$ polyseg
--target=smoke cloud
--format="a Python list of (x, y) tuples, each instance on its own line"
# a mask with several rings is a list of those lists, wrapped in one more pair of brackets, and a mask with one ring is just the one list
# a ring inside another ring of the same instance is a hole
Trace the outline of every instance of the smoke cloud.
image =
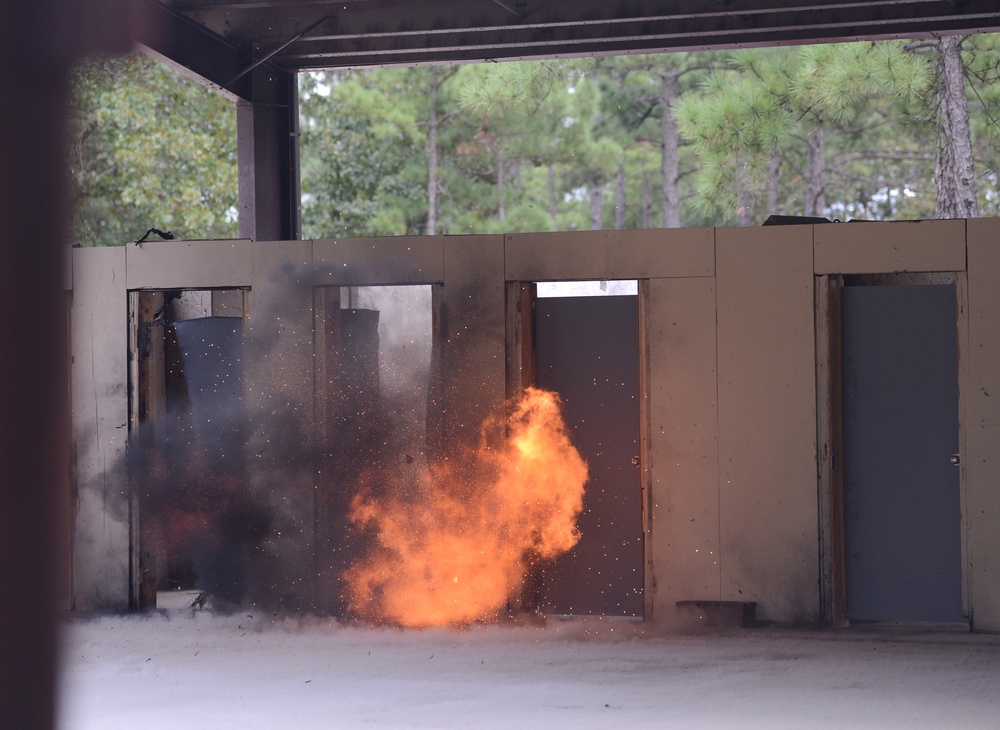
[(580, 538), (576, 525), (588, 469), (569, 439), (557, 394), (531, 389), (483, 424), (479, 444), (442, 444), (437, 424), (462, 414), (443, 413), (435, 398), (435, 338), (431, 286), (314, 288), (324, 273), (287, 263), (277, 266), (266, 291), (255, 291), (249, 326), (240, 318), (201, 318), (168, 323), (176, 333), (171, 390), (174, 400), (165, 422), (147, 423), (131, 434), (127, 470), (140, 513), (140, 562), (149, 578), (146, 595), (181, 585), (210, 593), (219, 605), (252, 605), (407, 626), (458, 625), (500, 617), (525, 589), (536, 566), (571, 549)]

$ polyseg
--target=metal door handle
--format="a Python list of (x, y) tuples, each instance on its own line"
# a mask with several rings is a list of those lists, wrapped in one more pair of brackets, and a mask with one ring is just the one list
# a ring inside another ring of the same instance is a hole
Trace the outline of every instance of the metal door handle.
[(631, 460), (631, 464), (637, 467), (641, 464), (639, 456), (633, 456)]
[(953, 454), (950, 458), (950, 463), (954, 466), (960, 466), (960, 455), (958, 454)]

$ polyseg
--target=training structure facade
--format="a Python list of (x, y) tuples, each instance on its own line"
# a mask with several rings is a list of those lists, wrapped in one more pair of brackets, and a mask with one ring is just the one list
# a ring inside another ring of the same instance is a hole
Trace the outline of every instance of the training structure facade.
[[(118, 610), (153, 605), (149, 550), (139, 495), (154, 465), (130, 458), (171, 397), (172, 340), (163, 315), (195, 291), (203, 298), (200, 313), (174, 319), (228, 318), (241, 336), (237, 389), (245, 415), (239, 456), (227, 455), (246, 492), (282, 519), (258, 525), (250, 540), (261, 561), (238, 565), (247, 594), (295, 610), (326, 610), (337, 603), (328, 584), (337, 567), (329, 516), (337, 497), (318, 493), (324, 467), (302, 442), (337, 438), (327, 400), (348, 363), (345, 334), (350, 292), (363, 288), (418, 286), (429, 291), (431, 356), (426, 438), (446, 443), (476, 440), (483, 421), (524, 385), (557, 378), (561, 363), (544, 361), (555, 337), (534, 290), (539, 282), (635, 280), (635, 345), (632, 393), (635, 438), (610, 423), (595, 426), (636, 453), (627, 468), (613, 463), (603, 478), (626, 485), (590, 512), (627, 504), (609, 523), (634, 522), (637, 539), (613, 537), (638, 556), (628, 601), (604, 593), (617, 578), (602, 572), (590, 609), (564, 610), (557, 596), (525, 598), (523, 605), (547, 612), (633, 616), (664, 625), (734, 606), (752, 606), (758, 621), (802, 625), (883, 622), (963, 625), (990, 632), (1000, 626), (1000, 295), (1000, 220), (938, 221), (306, 241), (169, 241), (114, 248), (73, 249), (69, 274), (73, 460), (67, 605), (78, 610)], [(605, 316), (569, 302), (551, 320)], [(592, 513), (585, 540), (611, 529)], [(610, 443), (583, 455), (598, 465)], [(212, 553), (217, 566), (229, 565), (221, 548)]]

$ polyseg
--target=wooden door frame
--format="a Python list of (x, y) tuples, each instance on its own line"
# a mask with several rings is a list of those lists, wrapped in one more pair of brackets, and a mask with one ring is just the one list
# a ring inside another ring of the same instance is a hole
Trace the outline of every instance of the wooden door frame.
[[(508, 401), (519, 396), (524, 390), (535, 383), (534, 319), (533, 313), (537, 296), (537, 285), (532, 282), (507, 281), (505, 287), (505, 336), (506, 340), (505, 385), (505, 394)], [(525, 575), (520, 593), (509, 600), (507, 608), (509, 614), (537, 614), (539, 609), (541, 586), (541, 577), (538, 569), (531, 566)]]
[[(129, 432), (134, 433), (142, 424), (149, 424), (157, 435), (161, 434), (165, 416), (166, 400), (164, 342), (164, 328), (158, 318), (163, 316), (165, 290), (134, 290), (128, 292), (128, 339), (129, 355), (128, 392)], [(148, 595), (150, 588), (147, 577), (146, 562), (154, 557), (145, 553), (139, 501), (134, 478), (126, 470), (128, 489), (129, 568), (128, 605), (129, 611), (141, 611), (155, 606), (155, 598)]]
[(841, 341), (841, 313), (843, 277), (839, 275), (816, 276), (815, 292), (817, 369), (817, 436), (820, 557), (820, 595), (821, 621), (836, 628), (847, 627), (846, 602), (846, 580), (844, 538), (843, 431)]
[(649, 294), (649, 279), (638, 279), (638, 369), (639, 429), (640, 489), (642, 550), (643, 620), (651, 619), (654, 614), (655, 581), (651, 550), (653, 501), (651, 458), (652, 440), (652, 426), (649, 395), (651, 378), (648, 322)]
[(817, 463), (820, 546), (820, 601), (822, 622), (836, 628), (844, 628), (850, 625), (847, 612), (845, 533), (845, 494), (843, 476), (842, 298), (844, 285), (893, 285), (954, 284), (956, 289), (956, 320), (958, 388), (958, 435), (960, 464), (959, 493), (962, 522), (960, 526), (961, 550), (962, 611), (972, 627), (970, 587), (970, 572), (966, 512), (967, 498), (966, 493), (964, 396), (968, 391), (968, 298), (967, 271), (944, 272), (899, 272), (856, 275), (832, 274), (816, 276), (815, 296), (817, 368)]

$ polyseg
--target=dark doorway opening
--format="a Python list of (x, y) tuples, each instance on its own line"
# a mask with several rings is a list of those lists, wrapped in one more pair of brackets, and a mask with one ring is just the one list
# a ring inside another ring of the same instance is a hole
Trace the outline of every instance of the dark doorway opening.
[(553, 615), (587, 615), (643, 617), (643, 519), (640, 459), (639, 370), (639, 313), (635, 282), (588, 282), (595, 295), (565, 296), (558, 290), (536, 299), (533, 318), (534, 380), (537, 386), (560, 393), (572, 440), (589, 466), (589, 480), (585, 489), (583, 510), (578, 521), (582, 539), (570, 552), (540, 569), (537, 606), (540, 612)]
[(372, 535), (359, 527), (348, 516), (363, 482), (368, 493), (387, 495), (419, 484), (419, 474), (427, 469), (429, 444), (428, 417), (433, 423), (435, 414), (430, 412), (435, 390), (433, 292), (432, 285), (385, 285), (356, 287), (320, 287), (314, 291), (317, 430), (319, 436), (315, 498), (316, 563), (318, 608), (339, 617), (348, 614), (345, 572), (368, 547)]
[(198, 290), (194, 291), (138, 291), (130, 293), (131, 353), (130, 392), (131, 429), (128, 462), (131, 540), (131, 579), (130, 604), (133, 609), (170, 608), (205, 604), (209, 596), (217, 603), (237, 604), (244, 598), (247, 551), (266, 531), (266, 519), (253, 505), (244, 479), (245, 419), (243, 400), (243, 290)]

